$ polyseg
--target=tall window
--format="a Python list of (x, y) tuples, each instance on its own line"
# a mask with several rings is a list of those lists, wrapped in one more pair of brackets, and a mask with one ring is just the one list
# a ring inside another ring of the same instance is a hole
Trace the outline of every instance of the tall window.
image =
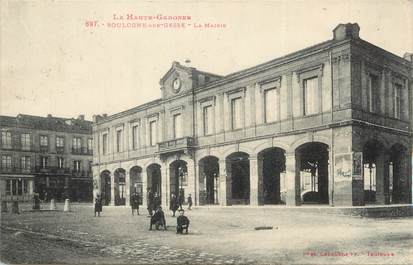
[(48, 167), (48, 157), (42, 157), (40, 158), (41, 162), (41, 168), (45, 169), (46, 168)]
[(107, 134), (103, 134), (102, 137), (102, 149), (103, 155), (106, 155), (107, 154), (107, 150), (108, 144)]
[(82, 146), (82, 139), (79, 137), (73, 137), (73, 149), (77, 150), (77, 151), (81, 150)]
[(376, 100), (377, 93), (379, 86), (378, 77), (374, 75), (369, 75), (368, 82), (367, 97), (368, 111), (373, 112), (377, 111), (376, 110), (376, 105), (375, 103), (377, 99)]
[(157, 127), (156, 121), (152, 121), (149, 123), (150, 135), (150, 145), (152, 146), (156, 145), (157, 141), (157, 130), (156, 125)]
[(30, 134), (28, 133), (22, 133), (21, 136), (21, 140), (22, 150), (30, 150), (31, 141), (30, 136)]
[(65, 147), (64, 146), (64, 138), (63, 136), (60, 136), (56, 137), (56, 147), (61, 148)]
[(208, 135), (213, 133), (213, 121), (214, 123), (213, 114), (213, 109), (211, 105), (209, 106), (205, 106), (203, 109), (203, 121), (204, 135)]
[(28, 192), (27, 187), (27, 181), (24, 179), (8, 179), (6, 182), (6, 195), (23, 195), (23, 193), (27, 193)]
[(4, 169), (11, 169), (12, 165), (12, 156), (10, 155), (2, 155), (1, 158), (1, 167)]
[(87, 143), (87, 149), (89, 153), (93, 150), (93, 139), (92, 138), (88, 138)]
[(21, 169), (25, 170), (29, 170), (31, 166), (31, 157), (29, 156), (25, 156), (21, 157)]
[(5, 148), (11, 148), (11, 132), (9, 131), (2, 131), (1, 134), (2, 147)]
[(80, 172), (81, 168), (81, 161), (79, 160), (74, 160), (73, 163), (73, 170), (76, 172)]
[(235, 98), (231, 100), (231, 121), (232, 129), (238, 129), (242, 128), (242, 120), (243, 122), (242, 115), (242, 98)]
[(303, 94), (304, 92), (304, 115), (309, 115), (316, 114), (318, 111), (318, 105), (317, 107), (318, 101), (317, 97), (318, 83), (318, 77), (315, 77), (303, 80), (303, 85), (304, 89)]
[(182, 129), (182, 115), (180, 114), (175, 114), (177, 115), (173, 115), (173, 135), (174, 139), (181, 138), (183, 136)]
[(49, 146), (48, 145), (48, 136), (42, 135), (40, 137), (40, 146), (45, 147)]
[(121, 152), (122, 150), (122, 130), (117, 130), (116, 133), (116, 150), (117, 152)]
[(64, 158), (62, 157), (58, 157), (57, 160), (57, 167), (61, 169), (64, 167)]
[(279, 89), (275, 88), (265, 90), (264, 95), (265, 117), (265, 121), (266, 123), (270, 123), (275, 121), (278, 120), (279, 114)]
[(401, 100), (402, 86), (399, 84), (393, 84), (394, 90), (394, 118), (400, 119), (401, 117)]
[(132, 147), (135, 151), (139, 146), (139, 127), (140, 126), (136, 125), (132, 127)]

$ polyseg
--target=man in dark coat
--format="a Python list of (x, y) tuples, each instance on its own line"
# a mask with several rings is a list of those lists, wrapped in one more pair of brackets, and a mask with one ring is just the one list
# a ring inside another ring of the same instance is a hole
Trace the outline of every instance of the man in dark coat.
[(149, 230), (152, 230), (152, 226), (155, 225), (156, 230), (159, 230), (159, 227), (162, 226), (164, 227), (164, 230), (167, 230), (165, 217), (164, 213), (162, 209), (162, 207), (158, 207), (155, 212), (151, 218), (150, 222), (150, 226)]
[(185, 216), (184, 215), (184, 210), (180, 210), (180, 216), (177, 217), (177, 234), (182, 234), (184, 229), (185, 229), (185, 233), (188, 234), (189, 223), (190, 223), (189, 219)]
[(175, 213), (179, 207), (178, 199), (174, 193), (172, 193), (170, 207), (170, 209), (173, 213), (173, 217), (175, 217)]
[(100, 212), (102, 212), (102, 199), (100, 195), (101, 194), (97, 194), (96, 198), (95, 199), (94, 212), (94, 216), (96, 216), (96, 212), (100, 218)]
[(151, 217), (153, 215), (154, 203), (154, 196), (150, 188), (148, 188), (147, 197), (147, 207), (149, 215), (148, 217)]
[(136, 192), (134, 192), (131, 197), (131, 203), (132, 215), (134, 215), (134, 211), (136, 210), (138, 215), (139, 215), (139, 211), (140, 197)]
[(155, 210), (161, 206), (161, 199), (157, 192), (155, 192), (153, 203), (154, 208)]
[(192, 198), (190, 193), (187, 199), (188, 205), (188, 210), (192, 210), (191, 209), (193, 203)]

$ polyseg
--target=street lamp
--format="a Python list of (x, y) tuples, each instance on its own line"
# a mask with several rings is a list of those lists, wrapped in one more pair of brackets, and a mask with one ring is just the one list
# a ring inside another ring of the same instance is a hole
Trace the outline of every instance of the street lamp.
[(218, 177), (217, 173), (214, 173), (213, 176), (215, 180), (215, 187), (214, 196), (214, 200), (215, 204), (218, 204)]

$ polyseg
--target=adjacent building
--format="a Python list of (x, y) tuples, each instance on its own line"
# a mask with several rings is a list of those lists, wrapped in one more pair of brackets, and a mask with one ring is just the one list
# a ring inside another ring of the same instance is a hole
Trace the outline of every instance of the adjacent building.
[(43, 117), (20, 114), (16, 117), (0, 116), (0, 155), (1, 159), (0, 170), (0, 200), (9, 201), (17, 200), (26, 201), (33, 199), (33, 193), (38, 193), (41, 199), (46, 200), (53, 198), (57, 200), (68, 198), (75, 201), (92, 201), (92, 177), (91, 170), (93, 141), (92, 136), (92, 123), (85, 120), (82, 114), (76, 119), (70, 119), (54, 117), (50, 115)]
[(128, 205), (131, 192), (138, 192), (146, 203), (147, 189), (159, 194), (163, 205), (168, 206), (172, 194), (186, 197), (191, 194), (196, 205), (215, 204), (225, 205), (246, 204), (252, 205), (281, 204), (298, 206), (305, 203), (335, 205), (397, 204), (411, 202), (412, 180), (412, 54), (407, 54), (402, 58), (361, 39), (358, 24), (339, 24), (333, 31), (332, 39), (253, 67), (224, 76), (206, 72), (174, 62), (169, 70), (160, 80), (161, 98), (113, 115), (95, 115), (93, 126), (94, 151), (93, 162), (94, 195), (101, 194), (107, 205)]

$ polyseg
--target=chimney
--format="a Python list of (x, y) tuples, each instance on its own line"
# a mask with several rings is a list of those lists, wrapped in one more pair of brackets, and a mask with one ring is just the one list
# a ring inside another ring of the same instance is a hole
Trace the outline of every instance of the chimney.
[(83, 115), (79, 115), (78, 117), (78, 120), (84, 121), (85, 115), (81, 114)]
[(358, 39), (359, 37), (359, 32), (360, 28), (357, 23), (348, 23), (346, 24), (339, 24), (333, 31), (333, 36), (334, 40), (341, 41), (341, 40), (350, 39)]

